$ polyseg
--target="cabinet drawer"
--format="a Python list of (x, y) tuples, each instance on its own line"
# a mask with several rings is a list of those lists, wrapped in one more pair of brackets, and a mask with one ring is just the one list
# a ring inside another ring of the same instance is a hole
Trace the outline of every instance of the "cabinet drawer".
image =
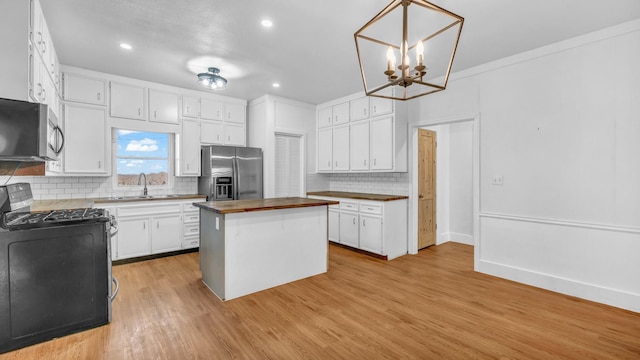
[(200, 218), (199, 212), (185, 212), (184, 215), (184, 223), (199, 223), (199, 216)]
[[(191, 203), (184, 203), (183, 206), (183, 211), (186, 212), (197, 212), (199, 213), (200, 208), (199, 208), (195, 206)], [(199, 202), (199, 201), (203, 202), (206, 200), (202, 199), (194, 199), (194, 202)]]
[(149, 215), (172, 213), (176, 213), (176, 217), (180, 215), (182, 208), (178, 202), (177, 204), (169, 204), (155, 205), (151, 206), (146, 204), (144, 205), (140, 205), (126, 206), (118, 207), (117, 212), (117, 217), (124, 216)]
[(340, 208), (341, 210), (358, 211), (358, 209), (359, 207), (357, 202), (343, 201), (341, 201), (340, 204)]
[(199, 233), (199, 223), (194, 223), (196, 224), (184, 224), (184, 233), (185, 237), (187, 236), (194, 235), (198, 235)]
[(199, 236), (185, 236), (182, 242), (182, 247), (183, 249), (194, 248), (199, 246)]
[(371, 203), (367, 203), (361, 202), (360, 205), (360, 212), (364, 213), (375, 214), (382, 214), (382, 206), (381, 204)]

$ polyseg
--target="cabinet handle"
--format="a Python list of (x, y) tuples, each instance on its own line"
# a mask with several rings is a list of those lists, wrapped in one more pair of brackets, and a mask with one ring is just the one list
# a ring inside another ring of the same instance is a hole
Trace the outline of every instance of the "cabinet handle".
[(138, 113), (139, 117), (141, 114), (141, 110), (142, 109), (138, 108)]
[(328, 161), (328, 167), (330, 167), (330, 161)]
[(377, 110), (375, 105), (374, 104), (373, 111), (374, 109), (374, 114), (377, 113)]
[(366, 166), (366, 160), (364, 160), (364, 166)]
[(228, 141), (230, 141), (230, 136), (228, 136)]
[(363, 115), (367, 116), (366, 115), (367, 111), (366, 108), (363, 108)]
[(338, 163), (336, 160), (335, 165), (337, 167), (338, 167)]
[(154, 118), (157, 118), (157, 112), (158, 111), (154, 110)]
[(143, 222), (143, 229), (146, 230), (146, 222)]
[(374, 165), (376, 165), (376, 159), (374, 157)]
[(100, 170), (101, 166), (101, 161), (98, 161), (98, 167)]
[(43, 88), (42, 91), (42, 101), (45, 102), (47, 98), (46, 89)]
[(353, 219), (353, 224), (355, 224), (355, 216)]
[(366, 226), (366, 219), (363, 219), (363, 226)]
[(99, 91), (97, 94), (97, 100), (101, 100), (101, 94)]
[(187, 110), (186, 111), (188, 115), (190, 113), (190, 109), (188, 105), (187, 107)]
[(187, 170), (189, 170), (189, 164), (187, 162), (186, 166), (187, 164)]
[(216, 115), (217, 118), (220, 118), (220, 115), (219, 110), (217, 110)]
[(217, 135), (217, 139), (219, 142), (220, 138), (219, 140), (220, 137), (218, 133)]
[(157, 225), (156, 228), (159, 229), (159, 221), (157, 221), (156, 224)]

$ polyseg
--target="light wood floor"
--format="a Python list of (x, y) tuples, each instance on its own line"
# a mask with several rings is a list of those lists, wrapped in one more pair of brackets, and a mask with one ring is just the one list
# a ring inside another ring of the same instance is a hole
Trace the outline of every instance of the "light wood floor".
[(473, 247), (448, 243), (421, 251), (417, 256), (405, 256), (388, 262), (330, 245), (328, 273), (226, 302), (219, 301), (200, 281), (197, 253), (188, 254), (113, 267), (121, 285), (120, 293), (113, 306), (112, 324), (1, 355), (1, 359), (335, 359), (640, 359), (640, 314), (577, 299), (473, 272)]

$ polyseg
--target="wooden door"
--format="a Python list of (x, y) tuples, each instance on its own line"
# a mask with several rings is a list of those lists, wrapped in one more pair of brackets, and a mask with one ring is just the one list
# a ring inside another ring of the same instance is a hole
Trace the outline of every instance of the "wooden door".
[(418, 199), (418, 250), (436, 244), (436, 136), (436, 132), (419, 129), (418, 138), (418, 190), (419, 194)]

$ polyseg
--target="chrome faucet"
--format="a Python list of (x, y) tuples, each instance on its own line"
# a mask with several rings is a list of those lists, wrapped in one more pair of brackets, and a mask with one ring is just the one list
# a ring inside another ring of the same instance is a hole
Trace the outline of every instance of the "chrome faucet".
[(139, 175), (138, 180), (138, 185), (141, 185), (141, 177), (145, 176), (144, 177), (144, 184), (143, 195), (146, 196), (148, 195), (147, 182), (147, 177), (145, 173), (141, 172)]

